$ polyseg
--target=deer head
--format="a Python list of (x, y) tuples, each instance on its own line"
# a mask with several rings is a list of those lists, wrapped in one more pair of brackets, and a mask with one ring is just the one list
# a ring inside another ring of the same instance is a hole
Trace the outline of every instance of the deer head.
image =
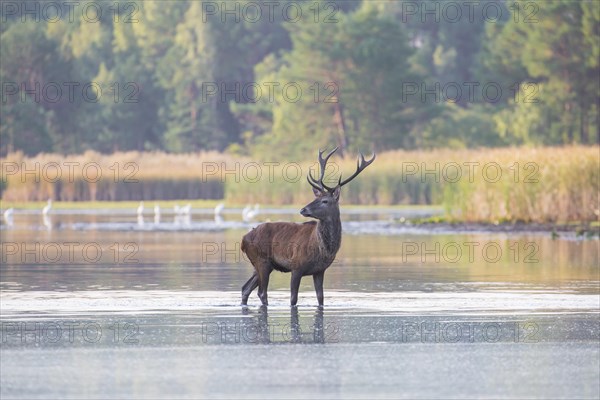
[(339, 199), (341, 187), (353, 180), (357, 176), (368, 166), (375, 160), (375, 153), (370, 160), (366, 161), (362, 152), (357, 162), (357, 171), (347, 179), (343, 181), (340, 174), (338, 184), (334, 187), (328, 187), (323, 181), (328, 160), (335, 152), (338, 148), (336, 147), (323, 158), (324, 151), (319, 150), (319, 154), (320, 176), (318, 180), (313, 177), (311, 173), (308, 174), (307, 179), (312, 188), (316, 198), (310, 203), (300, 210), (301, 215), (318, 219), (319, 220), (326, 220), (334, 216), (339, 215)]

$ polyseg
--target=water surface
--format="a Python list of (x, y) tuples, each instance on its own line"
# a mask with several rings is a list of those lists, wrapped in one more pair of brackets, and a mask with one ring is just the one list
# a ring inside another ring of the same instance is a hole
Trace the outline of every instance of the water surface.
[(12, 226), (2, 225), (2, 265), (0, 271), (2, 341), (0, 362), (2, 398), (155, 398), (161, 396), (177, 398), (301, 398), (482, 398), (598, 398), (599, 394), (599, 240), (563, 235), (555, 239), (544, 233), (513, 233), (425, 231), (406, 222), (420, 210), (345, 213), (342, 249), (325, 276), (325, 309), (318, 308), (310, 276), (302, 282), (298, 308), (289, 308), (289, 274), (273, 272), (269, 285), (270, 307), (260, 307), (256, 293), (251, 296), (248, 308), (239, 307), (241, 287), (253, 270), (239, 249), (241, 237), (259, 221), (302, 220), (288, 210), (266, 210), (253, 222), (243, 222), (233, 210), (216, 222), (212, 215), (198, 211), (187, 219), (165, 213), (157, 224), (150, 213), (140, 222), (134, 212), (60, 212), (45, 220), (38, 213), (16, 213)]

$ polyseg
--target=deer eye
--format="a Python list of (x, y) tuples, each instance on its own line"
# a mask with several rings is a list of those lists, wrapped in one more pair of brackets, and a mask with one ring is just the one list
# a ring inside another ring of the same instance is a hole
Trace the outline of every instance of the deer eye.
[(324, 204), (327, 204), (328, 202), (328, 200), (322, 200), (323, 205)]

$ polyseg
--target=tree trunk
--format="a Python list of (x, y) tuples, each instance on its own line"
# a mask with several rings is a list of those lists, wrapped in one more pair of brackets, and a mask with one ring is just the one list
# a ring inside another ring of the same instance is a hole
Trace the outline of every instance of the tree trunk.
[(336, 124), (338, 133), (338, 146), (340, 150), (340, 156), (344, 156), (345, 149), (347, 145), (346, 138), (346, 130), (344, 117), (343, 112), (343, 105), (339, 101), (339, 97), (337, 102), (333, 103), (334, 107), (334, 120)]
[(571, 103), (570, 102), (566, 102), (564, 108), (565, 113), (563, 119), (564, 122), (566, 119), (567, 138), (567, 143), (569, 144), (573, 144), (574, 142), (573, 125), (573, 120), (571, 115), (572, 111)]
[(582, 107), (581, 116), (581, 127), (580, 131), (581, 141), (584, 144), (589, 144), (590, 142), (589, 133), (589, 129), (588, 110), (583, 108)]

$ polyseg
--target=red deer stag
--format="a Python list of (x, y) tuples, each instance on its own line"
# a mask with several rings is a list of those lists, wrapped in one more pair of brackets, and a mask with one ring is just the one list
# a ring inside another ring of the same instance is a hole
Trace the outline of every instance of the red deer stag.
[(320, 177), (317, 181), (310, 173), (306, 178), (312, 187), (316, 199), (300, 210), (300, 215), (318, 220), (302, 223), (278, 222), (261, 224), (243, 237), (241, 249), (247, 255), (255, 270), (252, 276), (242, 287), (242, 305), (247, 305), (248, 296), (258, 286), (258, 295), (263, 305), (268, 305), (267, 290), (270, 274), (274, 269), (283, 272), (291, 272), (291, 305), (296, 306), (299, 287), (302, 276), (312, 275), (319, 305), (323, 307), (323, 282), (325, 270), (331, 265), (340, 247), (342, 230), (338, 203), (341, 187), (350, 182), (375, 160), (375, 155), (367, 162), (361, 152), (356, 172), (343, 182), (340, 176), (337, 186), (331, 188), (323, 183), (327, 161), (337, 149), (337, 147), (323, 158), (323, 151), (319, 151)]

